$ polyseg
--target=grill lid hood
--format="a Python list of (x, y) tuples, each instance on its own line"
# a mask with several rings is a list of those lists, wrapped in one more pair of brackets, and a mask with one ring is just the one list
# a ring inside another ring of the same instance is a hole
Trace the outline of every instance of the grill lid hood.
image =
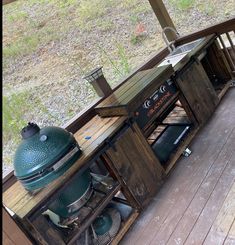
[[(22, 129), (21, 134), (23, 138), (15, 153), (14, 160), (14, 173), (16, 177), (20, 180), (27, 189), (36, 189), (42, 187), (51, 181), (65, 172), (76, 160), (80, 154), (80, 150), (78, 145), (73, 135), (67, 131), (61, 128), (53, 126), (47, 127), (40, 129), (37, 124), (29, 123), (26, 127)], [(71, 158), (65, 155), (72, 151)], [(61, 164), (58, 167), (58, 161)], [(64, 166), (61, 165), (66, 165), (66, 169)], [(33, 186), (30, 184), (34, 183)], [(67, 162), (62, 162), (62, 160)]]

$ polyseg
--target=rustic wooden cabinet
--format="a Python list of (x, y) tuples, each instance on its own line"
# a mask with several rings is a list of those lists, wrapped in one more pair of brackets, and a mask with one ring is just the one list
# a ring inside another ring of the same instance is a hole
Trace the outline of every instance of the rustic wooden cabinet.
[(216, 40), (207, 48), (205, 57), (201, 60), (201, 63), (211, 83), (217, 94), (219, 99), (221, 99), (229, 87), (233, 75), (226, 58), (224, 52), (224, 51), (220, 46), (218, 40)]
[[(182, 92), (176, 85), (174, 75), (174, 71), (171, 65), (166, 65), (139, 72), (128, 81), (124, 87), (121, 87), (95, 108), (101, 117), (112, 116), (126, 116), (135, 122), (114, 145), (114, 149), (119, 149), (114, 151), (109, 150), (110, 157), (113, 161), (117, 170), (139, 202), (145, 205), (151, 197), (155, 193), (163, 175), (168, 173), (187, 146), (195, 134), (198, 128), (198, 124)], [(116, 153), (121, 152), (121, 154)]]
[(132, 124), (117, 140), (112, 147), (108, 149), (106, 153), (112, 161), (115, 168), (118, 173), (122, 178), (130, 191), (137, 201), (142, 207), (147, 205), (153, 196), (155, 195), (161, 184), (164, 176), (164, 170), (145, 139), (136, 123)]
[[(28, 193), (18, 181), (5, 192), (3, 196), (4, 205), (14, 212), (14, 216), (29, 234), (33, 240), (34, 244), (55, 245), (59, 244), (63, 245), (68, 244), (83, 244), (85, 233), (89, 228), (92, 223), (103, 211), (108, 205), (124, 205), (129, 214), (122, 217), (119, 231), (114, 238), (110, 238), (113, 244), (117, 244), (132, 224), (139, 214), (143, 207), (147, 205), (160, 187), (164, 172), (160, 164), (148, 145), (140, 131), (135, 123), (133, 124), (127, 117), (115, 117), (103, 119), (96, 115), (91, 121), (74, 134), (75, 138), (80, 144), (83, 154), (65, 174), (51, 183), (45, 188), (34, 194)], [(86, 206), (86, 204), (80, 209), (78, 214), (66, 229), (56, 226), (44, 212), (48, 210), (50, 203), (57, 198), (60, 193), (83, 171), (88, 168), (92, 171), (92, 167), (94, 164), (105, 168), (111, 180), (110, 188), (101, 182), (96, 184), (92, 183), (93, 193)]]
[(205, 123), (210, 117), (214, 111), (219, 101), (218, 97), (203, 67), (200, 62), (196, 62), (196, 61), (186, 67), (181, 71), (176, 80), (178, 85), (180, 89), (184, 95), (194, 114), (200, 125)]

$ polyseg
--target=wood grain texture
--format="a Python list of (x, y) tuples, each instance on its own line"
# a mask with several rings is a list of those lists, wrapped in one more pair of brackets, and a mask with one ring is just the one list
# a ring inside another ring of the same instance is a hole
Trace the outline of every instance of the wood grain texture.
[[(202, 244), (207, 235), (207, 234), (215, 219), (231, 187), (235, 180), (234, 165), (235, 153), (232, 158), (232, 160), (226, 168), (218, 182), (216, 187), (213, 191), (203, 210), (197, 220), (193, 228), (188, 236), (186, 242), (185, 240), (185, 244), (189, 245), (190, 244)], [(217, 244), (220, 244), (220, 238), (217, 242)], [(215, 241), (214, 241), (209, 244), (214, 244)]]
[(18, 245), (16, 244), (32, 245), (32, 243), (18, 226), (12, 218), (2, 206), (2, 214), (3, 228), (2, 226), (3, 234), (3, 244), (6, 245), (11, 244)]
[(11, 239), (5, 231), (3, 231), (2, 234), (2, 241), (3, 245), (16, 245)]
[(99, 105), (95, 108), (98, 114), (103, 117), (108, 116), (112, 116), (117, 115), (115, 116), (129, 115), (151, 95), (165, 80), (169, 79), (174, 72), (171, 65), (167, 65), (169, 66), (155, 67), (145, 72), (137, 73), (126, 86), (126, 90), (121, 87), (114, 93), (105, 100)]
[(235, 183), (234, 183), (231, 188), (219, 212), (219, 213), (216, 218), (204, 242), (205, 245), (216, 244), (216, 245), (223, 244), (227, 236), (235, 218)]
[(233, 222), (233, 223), (230, 228), (229, 232), (225, 239), (224, 244), (225, 245), (234, 245), (235, 243), (235, 218)]
[(220, 153), (208, 172), (198, 189), (194, 194), (194, 196), (178, 221), (171, 236), (166, 241), (167, 244), (175, 244), (175, 241), (178, 241), (179, 244), (183, 244), (187, 238), (187, 236), (193, 228), (198, 218), (205, 207), (208, 201), (216, 187), (221, 176), (226, 169), (227, 165), (231, 165), (230, 161), (232, 153), (235, 147), (233, 143), (235, 139), (235, 130), (232, 138), (231, 136), (227, 141), (225, 145), (231, 146), (229, 147), (223, 147)]
[(65, 245), (66, 243), (64, 242), (62, 237), (57, 230), (48, 223), (48, 221), (45, 216), (41, 215), (40, 215), (33, 220), (33, 225), (35, 229), (39, 234), (38, 235), (40, 236), (39, 241), (43, 238), (45, 244), (52, 245)]
[(217, 24), (216, 25), (212, 25), (208, 27), (187, 35), (181, 37), (176, 40), (176, 44), (179, 45), (187, 43), (200, 38), (204, 37), (208, 35), (215, 34), (222, 34), (226, 32), (233, 31), (235, 30), (235, 19), (233, 16), (233, 18)]
[[(229, 160), (234, 151), (230, 150), (234, 147), (233, 133), (235, 122), (235, 110), (234, 103), (235, 89), (231, 88), (224, 97), (222, 101), (209, 121), (201, 130), (192, 142), (190, 148), (193, 154), (186, 158), (181, 158), (174, 170), (167, 178), (161, 189), (150, 204), (137, 220), (135, 224), (126, 235), (120, 245), (134, 244), (139, 245), (158, 244), (167, 244), (169, 238), (169, 244), (183, 244), (183, 240), (185, 240), (194, 226), (190, 221), (197, 221), (201, 215), (201, 210), (207, 210), (212, 212), (212, 222), (207, 223), (208, 217), (203, 221), (207, 224), (202, 232), (202, 242), (194, 243), (197, 245), (201, 244), (206, 236), (220, 210), (231, 187), (234, 170), (234, 163)], [(215, 213), (213, 215), (213, 207), (207, 205), (220, 202)], [(228, 244), (232, 241), (233, 233), (230, 228), (231, 234), (227, 236)], [(178, 234), (183, 234), (182, 243)], [(160, 242), (159, 238), (163, 238), (163, 243)], [(170, 240), (173, 233), (174, 239)], [(213, 199), (210, 201), (213, 192)], [(199, 225), (204, 225), (201, 221)], [(184, 229), (186, 234), (182, 233)], [(214, 194), (218, 191), (218, 195)], [(190, 222), (189, 228), (187, 226)]]
[(160, 187), (162, 178), (164, 174), (162, 167), (153, 153), (150, 148), (144, 137), (140, 135), (141, 132), (139, 131), (138, 126), (135, 125), (133, 129), (129, 128), (115, 143), (113, 148), (107, 150), (108, 155), (112, 161), (117, 171), (122, 178), (125, 182), (127, 187), (136, 199), (143, 207), (147, 205)]
[(218, 104), (219, 100), (213, 87), (205, 71), (200, 63), (194, 63), (177, 79), (177, 83), (179, 86), (190, 106), (200, 125), (203, 125), (210, 117), (214, 111), (217, 104)]
[[(162, 28), (167, 27), (171, 27), (175, 29), (174, 23), (173, 22), (167, 10), (167, 9), (162, 0), (149, 0), (149, 2), (160, 24)], [(166, 35), (168, 39), (168, 40), (172, 41), (176, 39), (177, 37), (175, 33), (171, 31), (167, 32), (166, 31)]]
[(207, 73), (211, 81), (215, 80), (214, 79), (214, 76), (222, 82), (220, 83), (225, 83), (231, 79), (231, 69), (230, 69), (224, 54), (218, 43), (217, 39), (213, 44), (208, 47), (206, 56), (205, 57), (202, 61), (203, 66)]

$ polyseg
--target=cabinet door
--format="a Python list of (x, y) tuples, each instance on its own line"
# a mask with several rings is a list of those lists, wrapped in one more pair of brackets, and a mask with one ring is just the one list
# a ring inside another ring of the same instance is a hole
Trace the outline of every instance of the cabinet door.
[(218, 104), (219, 100), (217, 95), (204, 69), (200, 63), (195, 62), (186, 70), (180, 76), (177, 80), (179, 86), (190, 106), (200, 125), (201, 124), (205, 123), (210, 117), (214, 111), (217, 104)]
[(134, 124), (132, 128), (128, 128), (118, 140), (114, 143), (114, 147), (112, 147), (106, 152), (112, 161), (115, 168), (136, 200), (141, 206), (147, 205), (150, 200), (156, 193), (161, 183), (162, 177), (163, 179), (164, 171), (160, 163), (156, 157), (136, 124)]

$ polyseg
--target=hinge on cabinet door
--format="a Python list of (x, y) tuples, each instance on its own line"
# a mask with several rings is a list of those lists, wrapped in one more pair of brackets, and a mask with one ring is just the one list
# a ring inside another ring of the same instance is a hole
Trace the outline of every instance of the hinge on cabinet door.
[(230, 84), (230, 87), (235, 87), (235, 80), (232, 80)]

